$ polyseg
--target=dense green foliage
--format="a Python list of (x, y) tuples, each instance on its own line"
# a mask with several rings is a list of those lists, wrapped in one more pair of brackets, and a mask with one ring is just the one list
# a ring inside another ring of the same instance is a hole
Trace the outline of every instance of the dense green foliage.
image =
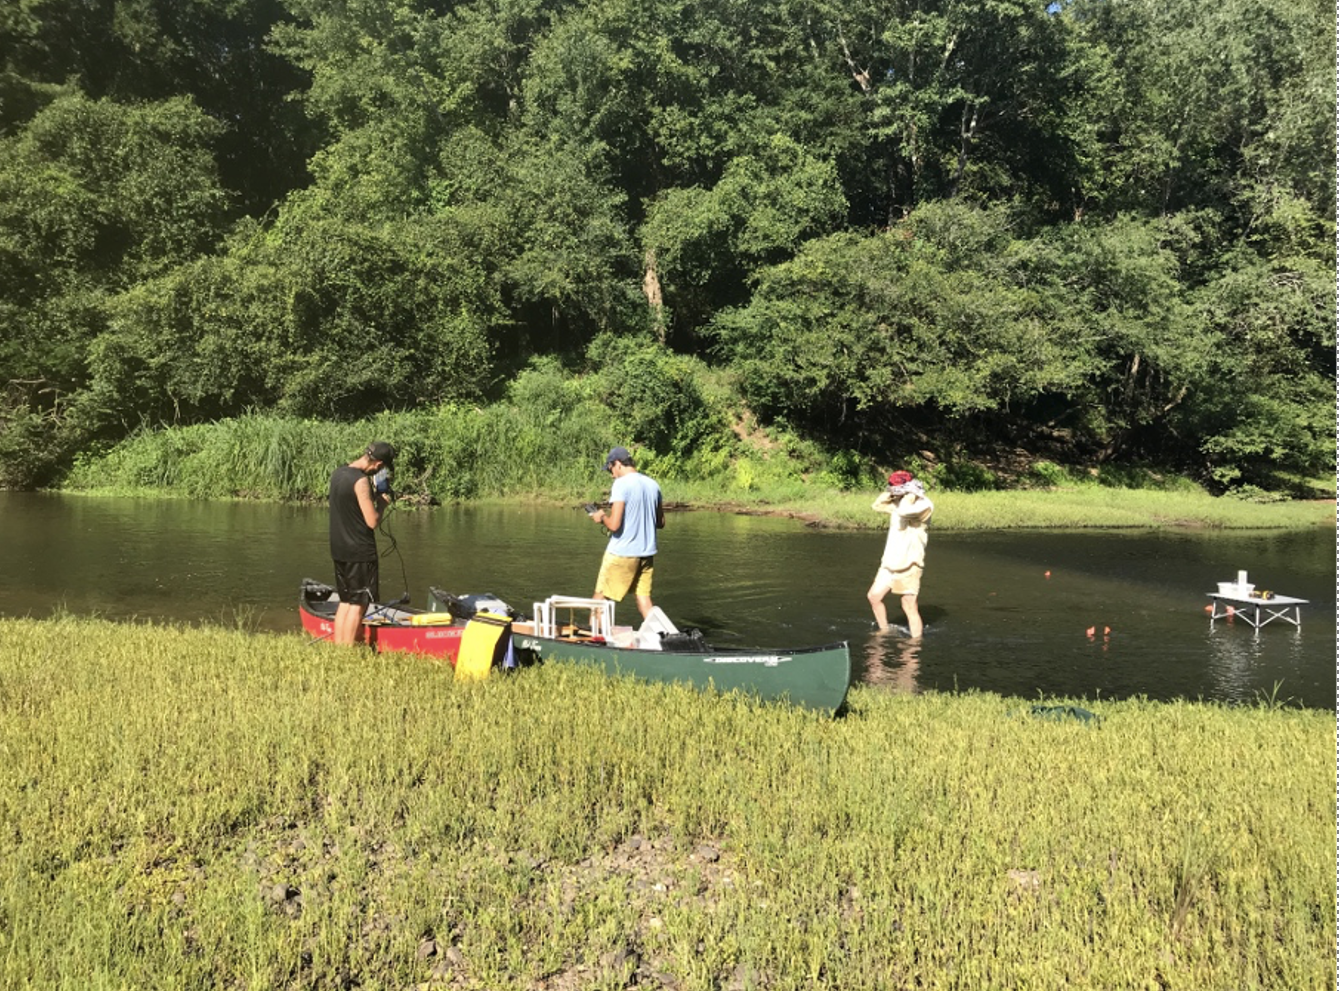
[(284, 636), (62, 620), (0, 620), (0, 918), (0, 986), (32, 988), (548, 988), (794, 989), (1066, 987), (1289, 991), (1334, 985), (1335, 713), (1274, 706), (1085, 702), (1101, 723), (1035, 718), (1027, 701), (982, 695), (912, 695), (856, 686), (843, 719), (607, 678), (559, 664), (457, 685), (448, 666), (415, 657), (380, 656)]
[[(609, 477), (596, 470), (608, 449), (624, 435), (639, 434), (664, 443), (666, 453), (637, 449), (642, 465), (662, 478), (699, 479), (718, 475), (724, 468), (725, 411), (719, 400), (700, 391), (701, 363), (660, 348), (628, 348), (619, 340), (601, 341), (608, 355), (602, 372), (575, 380), (565, 375), (553, 359), (539, 359), (515, 376), (498, 402), (484, 407), (450, 404), (336, 424), (309, 418), (250, 415), (172, 429), (136, 431), (104, 454), (79, 458), (65, 480), (72, 489), (168, 490), (205, 498), (255, 497), (298, 501), (325, 499), (331, 466), (349, 461), (373, 437), (385, 438), (398, 449), (394, 480), (398, 496), (413, 505), (516, 494), (584, 498)], [(800, 467), (818, 465), (819, 454), (811, 447), (801, 458), (780, 457), (774, 471), (799, 475)]]
[[(608, 377), (565, 378), (551, 362), (520, 373), (504, 400), (483, 408), (452, 406), (425, 412), (390, 413), (348, 424), (255, 415), (172, 429), (137, 431), (103, 455), (79, 459), (65, 481), (67, 492), (313, 502), (326, 499), (331, 466), (351, 459), (372, 436), (387, 438), (401, 450), (393, 477), (397, 507), (498, 498), (573, 506), (607, 497), (610, 476), (595, 469), (635, 416), (610, 412), (622, 402), (616, 388), (590, 389), (591, 384), (624, 383), (623, 365), (615, 365)], [(967, 463), (920, 463), (917, 471), (935, 493), (937, 529), (1194, 527), (1262, 530), (1335, 527), (1335, 504), (1329, 499), (1294, 500), (1258, 492), (1243, 498), (1217, 498), (1186, 477), (1115, 465), (1075, 472), (1048, 461), (1037, 461), (1008, 485), (983, 467)], [(700, 437), (693, 449), (662, 454), (635, 448), (639, 464), (661, 482), (667, 499), (674, 507), (736, 510), (792, 516), (812, 524), (845, 528), (884, 528), (884, 517), (870, 512), (870, 493), (882, 480), (867, 477), (855, 456), (828, 457), (819, 446), (776, 431), (766, 444), (730, 445), (711, 429), (721, 410), (707, 397), (668, 391), (690, 359), (667, 357), (662, 366), (645, 365), (633, 379), (644, 394), (672, 395), (675, 404), (661, 408), (676, 435)]]
[(1335, 34), (1323, 8), (1274, 0), (1119, 0), (743, 3), (375, 0), (154, 0), (116, 5), (44, 0), (10, 7), (0, 26), (0, 486), (58, 483), (74, 463), (145, 427), (183, 427), (254, 412), (341, 422), (412, 410), (430, 416), (509, 401), (508, 388), (536, 360), (554, 387), (605, 406), (626, 441), (677, 462), (705, 453), (725, 468), (737, 459), (725, 424), (758, 421), (830, 453), (833, 476), (862, 475), (924, 451), (943, 464), (989, 461), (1006, 450), (1072, 464), (1159, 464), (1221, 489), (1287, 490), (1296, 478), (1334, 472)]

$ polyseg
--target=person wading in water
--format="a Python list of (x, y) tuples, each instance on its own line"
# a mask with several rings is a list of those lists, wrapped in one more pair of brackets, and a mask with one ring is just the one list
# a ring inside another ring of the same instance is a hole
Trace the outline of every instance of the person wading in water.
[(911, 638), (919, 638), (924, 630), (918, 607), (918, 597), (924, 565), (928, 523), (934, 510), (933, 504), (926, 496), (922, 484), (907, 471), (895, 471), (889, 476), (887, 489), (878, 496), (872, 506), (872, 510), (891, 515), (890, 524), (880, 567), (867, 595), (879, 631), (888, 630), (888, 618), (884, 600), (890, 592), (899, 595)]

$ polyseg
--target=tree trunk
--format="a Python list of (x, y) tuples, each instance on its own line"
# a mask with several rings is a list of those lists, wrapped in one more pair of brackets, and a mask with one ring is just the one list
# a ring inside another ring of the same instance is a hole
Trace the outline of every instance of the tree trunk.
[(645, 255), (644, 264), (645, 269), (643, 289), (652, 313), (653, 326), (659, 342), (664, 345), (666, 341), (666, 330), (662, 291), (656, 267), (656, 256), (654, 248), (648, 248)]

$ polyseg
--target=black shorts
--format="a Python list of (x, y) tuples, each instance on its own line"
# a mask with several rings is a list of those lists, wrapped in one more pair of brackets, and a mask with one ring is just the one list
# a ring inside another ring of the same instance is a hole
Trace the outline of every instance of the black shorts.
[(375, 560), (351, 562), (334, 561), (336, 587), (340, 601), (367, 606), (380, 599), (379, 588), (379, 562)]

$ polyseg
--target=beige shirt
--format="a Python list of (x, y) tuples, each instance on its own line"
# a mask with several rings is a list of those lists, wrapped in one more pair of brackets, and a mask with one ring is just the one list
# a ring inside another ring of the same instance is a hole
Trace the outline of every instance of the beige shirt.
[(934, 511), (934, 505), (927, 497), (910, 494), (896, 496), (886, 491), (878, 496), (872, 505), (873, 511), (891, 514), (890, 526), (881, 563), (882, 567), (894, 572), (899, 572), (913, 566), (924, 567), (925, 551), (928, 537), (927, 525)]

